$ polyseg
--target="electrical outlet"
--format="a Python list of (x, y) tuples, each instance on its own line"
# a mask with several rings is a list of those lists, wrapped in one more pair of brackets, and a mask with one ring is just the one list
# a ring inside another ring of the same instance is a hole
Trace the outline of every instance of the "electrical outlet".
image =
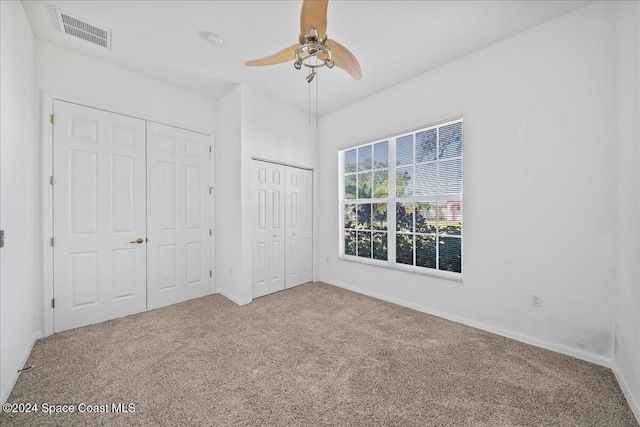
[(541, 307), (542, 305), (542, 295), (532, 294), (531, 297), (531, 305), (535, 307)]

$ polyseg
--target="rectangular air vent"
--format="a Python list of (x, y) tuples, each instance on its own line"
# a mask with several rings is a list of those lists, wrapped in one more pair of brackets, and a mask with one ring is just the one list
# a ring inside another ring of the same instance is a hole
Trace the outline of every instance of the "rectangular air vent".
[(75, 17), (57, 8), (54, 8), (59, 28), (61, 32), (87, 41), (107, 49), (111, 50), (111, 38), (112, 30), (89, 23), (88, 21), (81, 18)]

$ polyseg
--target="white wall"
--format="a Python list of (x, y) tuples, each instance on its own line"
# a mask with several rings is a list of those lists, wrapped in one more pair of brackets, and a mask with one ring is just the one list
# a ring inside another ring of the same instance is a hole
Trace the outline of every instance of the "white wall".
[(617, 285), (614, 303), (614, 358), (620, 385), (636, 412), (636, 416), (640, 421), (640, 172), (640, 2), (616, 2), (615, 7), (616, 65), (616, 101), (617, 195), (617, 213), (616, 217), (617, 233), (616, 257), (617, 261)]
[[(605, 364), (613, 357), (612, 298), (615, 281), (615, 214), (614, 87), (612, 5), (597, 3), (527, 31), (326, 116), (321, 120), (319, 145), (320, 193), (320, 279), (435, 313)], [(460, 115), (464, 115), (464, 224), (463, 283), (338, 260), (337, 149)], [(542, 294), (543, 308), (531, 307), (530, 295)]]
[(243, 84), (242, 95), (242, 135), (244, 160), (250, 159), (252, 156), (303, 167), (314, 168), (316, 163), (316, 134), (314, 124), (309, 125), (307, 112), (298, 109), (273, 99), (258, 89)]
[(217, 130), (218, 106), (216, 101), (206, 97), (151, 78), (57, 46), (37, 39), (36, 44), (36, 88), (49, 91), (56, 95), (69, 96), (97, 104), (105, 108), (139, 115), (146, 119), (153, 119), (212, 134)]
[(1, 403), (5, 402), (17, 378), (17, 370), (22, 368), (35, 341), (42, 333), (42, 300), (40, 235), (39, 196), (37, 183), (39, 178), (39, 144), (35, 134), (36, 120), (36, 98), (34, 88), (34, 40), (20, 2), (2, 2), (0, 4), (0, 193), (0, 228), (6, 231), (6, 245), (0, 252), (0, 377)]
[[(254, 157), (312, 169), (316, 167), (317, 149), (315, 127), (309, 126), (307, 114), (302, 111), (271, 98), (258, 89), (245, 85), (239, 85), (221, 101), (220, 121), (221, 125), (221, 144), (234, 146), (219, 147), (217, 182), (225, 184), (219, 184), (216, 195), (220, 220), (217, 227), (216, 252), (228, 251), (225, 256), (218, 256), (216, 282), (222, 293), (239, 303), (246, 303), (252, 300), (251, 278), (252, 274), (252, 223), (251, 164)], [(238, 178), (238, 173), (240, 177), (240, 184), (229, 182)], [(235, 154), (239, 146), (240, 152), (239, 162)], [(228, 217), (237, 216), (226, 221), (220, 215)], [(221, 185), (229, 185), (230, 189), (223, 189)], [(226, 127), (231, 128), (227, 137)], [(236, 129), (238, 117), (240, 129)], [(223, 213), (226, 208), (230, 212)], [(230, 153), (229, 157), (222, 154)], [(239, 210), (235, 210), (239, 203)]]
[(215, 190), (217, 211), (214, 240), (216, 245), (215, 272), (217, 291), (238, 303), (242, 303), (247, 297), (237, 289), (241, 284), (242, 264), (240, 256), (242, 249), (240, 235), (242, 224), (240, 215), (241, 209), (241, 175), (240, 171), (241, 155), (241, 87), (239, 84), (220, 101), (219, 115), (220, 129), (216, 149), (216, 186)]

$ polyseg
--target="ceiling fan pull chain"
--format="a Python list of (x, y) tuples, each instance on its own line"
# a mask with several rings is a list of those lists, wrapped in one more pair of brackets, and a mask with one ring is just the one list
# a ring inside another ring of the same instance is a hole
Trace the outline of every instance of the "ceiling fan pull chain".
[(308, 122), (309, 127), (311, 124), (311, 83), (308, 83), (308, 117), (309, 124)]

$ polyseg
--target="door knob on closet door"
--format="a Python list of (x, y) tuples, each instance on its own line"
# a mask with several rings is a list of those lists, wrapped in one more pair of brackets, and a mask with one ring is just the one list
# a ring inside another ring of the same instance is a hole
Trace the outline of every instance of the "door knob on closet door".
[(144, 240), (143, 238), (139, 238), (134, 241), (129, 242), (131, 243), (134, 243), (141, 244), (145, 241)]

